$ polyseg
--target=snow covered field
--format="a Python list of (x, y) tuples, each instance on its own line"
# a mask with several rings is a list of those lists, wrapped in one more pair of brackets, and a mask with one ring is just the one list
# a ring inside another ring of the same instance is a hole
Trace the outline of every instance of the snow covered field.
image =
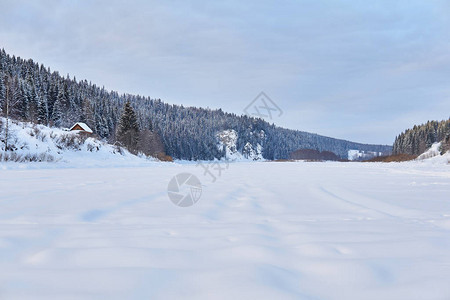
[[(450, 299), (450, 165), (420, 162), (383, 164), (373, 163), (290, 163), (261, 162), (230, 164), (214, 182), (203, 172), (203, 168), (190, 164), (148, 163), (142, 166), (122, 167), (19, 169), (0, 170), (0, 299)], [(173, 176), (182, 172), (194, 173), (201, 181), (204, 187), (200, 201), (192, 207), (180, 208), (170, 202), (167, 193), (167, 184)]]

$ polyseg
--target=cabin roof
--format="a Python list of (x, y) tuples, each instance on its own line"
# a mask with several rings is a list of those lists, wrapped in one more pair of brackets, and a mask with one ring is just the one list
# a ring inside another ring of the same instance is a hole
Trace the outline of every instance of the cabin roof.
[(74, 129), (77, 125), (82, 128), (82, 130), (89, 133), (93, 133), (93, 132), (90, 127), (86, 124), (82, 122), (77, 122), (77, 123), (73, 125), (70, 129), (70, 131), (74, 130)]

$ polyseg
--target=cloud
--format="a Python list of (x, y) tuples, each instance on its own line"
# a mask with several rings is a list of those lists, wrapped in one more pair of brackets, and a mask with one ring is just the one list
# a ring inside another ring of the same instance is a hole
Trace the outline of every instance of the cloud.
[(126, 1), (0, 1), (0, 46), (10, 53), (33, 59), (65, 74), (76, 75), (78, 79), (86, 79), (110, 89), (160, 98), (168, 102), (219, 108), (240, 114), (245, 106), (261, 91), (265, 91), (286, 113), (275, 123), (286, 127), (326, 134), (363, 142), (391, 143), (394, 136), (407, 127), (430, 119), (443, 119), (450, 109), (449, 88), (446, 80), (450, 64), (448, 37), (450, 33), (449, 6), (448, 1), (322, 1), (318, 0), (290, 1)]

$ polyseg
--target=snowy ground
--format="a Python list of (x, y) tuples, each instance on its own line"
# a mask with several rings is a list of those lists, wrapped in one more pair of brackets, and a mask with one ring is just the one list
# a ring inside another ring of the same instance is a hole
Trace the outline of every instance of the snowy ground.
[[(0, 169), (0, 299), (450, 299), (450, 165), (417, 162), (384, 164), (372, 163), (260, 163), (231, 163), (213, 183), (211, 176), (203, 175), (203, 167), (189, 164), (149, 163), (142, 167), (111, 167), (48, 169)], [(181, 172), (192, 172), (203, 182), (203, 193), (199, 202), (190, 208), (178, 208), (168, 200), (167, 185), (171, 178)]]

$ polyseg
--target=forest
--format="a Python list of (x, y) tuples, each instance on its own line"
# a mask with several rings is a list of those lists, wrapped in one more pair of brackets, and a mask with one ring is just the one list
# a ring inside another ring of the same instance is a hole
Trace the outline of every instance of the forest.
[(419, 155), (429, 148), (430, 148), (433, 143), (440, 142), (442, 143), (441, 148), (442, 153), (450, 149), (450, 119), (446, 120), (440, 121), (429, 121), (425, 124), (417, 125), (410, 129), (408, 129), (396, 137), (393, 147), (393, 154), (402, 154)]
[[(163, 146), (165, 153), (176, 159), (195, 160), (208, 160), (225, 158), (225, 149), (218, 147), (218, 134), (225, 130), (235, 130), (238, 135), (236, 148), (240, 153), (246, 156), (246, 149), (255, 148), (259, 145), (264, 149), (262, 154), (265, 159), (287, 159), (292, 152), (301, 149), (311, 149), (319, 151), (330, 151), (342, 158), (347, 158), (348, 149), (389, 153), (393, 150), (391, 146), (362, 144), (301, 131), (281, 128), (262, 119), (225, 112), (220, 109), (216, 110), (178, 105), (171, 105), (160, 100), (140, 95), (120, 94), (114, 91), (109, 91), (86, 80), (78, 80), (67, 75), (63, 76), (47, 67), (30, 59), (27, 60), (7, 54), (3, 48), (0, 52), (0, 111), (4, 117), (8, 109), (8, 116), (14, 119), (58, 127), (69, 127), (78, 122), (83, 122), (89, 125), (98, 137), (113, 143), (117, 142), (118, 125), (126, 103), (129, 102), (136, 115), (137, 125), (141, 133), (153, 135)], [(141, 134), (141, 139), (146, 139)]]

